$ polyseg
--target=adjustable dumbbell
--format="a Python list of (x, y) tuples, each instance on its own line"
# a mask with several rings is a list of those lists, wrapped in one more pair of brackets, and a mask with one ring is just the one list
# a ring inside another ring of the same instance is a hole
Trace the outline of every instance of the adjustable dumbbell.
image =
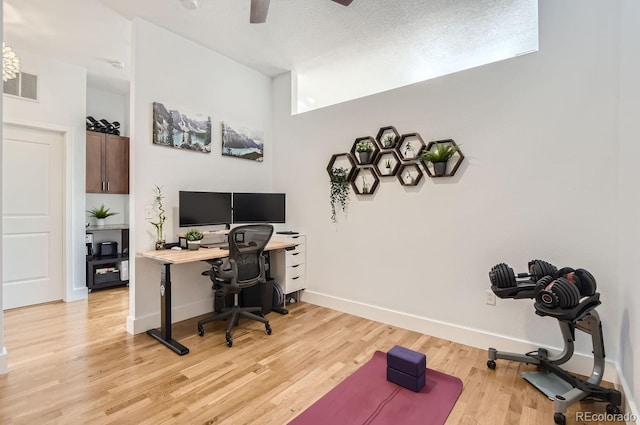
[(556, 277), (557, 268), (548, 262), (541, 260), (533, 260), (528, 263), (529, 272), (515, 274), (512, 268), (503, 262), (493, 267), (489, 273), (489, 277), (492, 285), (498, 288), (507, 288), (517, 286), (517, 282), (516, 279), (529, 278), (534, 282), (547, 275)]
[(555, 279), (549, 275), (537, 281), (536, 288), (536, 301), (547, 308), (555, 308), (566, 309), (571, 308), (579, 304), (582, 297), (589, 297), (595, 294), (597, 286), (595, 279), (591, 273), (584, 269), (563, 268), (558, 271), (558, 275), (562, 277)]

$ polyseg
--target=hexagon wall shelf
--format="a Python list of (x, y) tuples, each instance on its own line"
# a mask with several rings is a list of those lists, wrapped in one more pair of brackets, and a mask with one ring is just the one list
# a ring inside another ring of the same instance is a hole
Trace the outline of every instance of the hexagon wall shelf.
[(332, 168), (337, 167), (347, 168), (347, 180), (350, 181), (355, 171), (356, 165), (354, 160), (350, 153), (340, 153), (332, 155), (332, 156), (327, 167), (327, 171), (330, 177), (332, 177)]
[[(353, 144), (350, 152), (353, 158), (355, 158), (357, 165), (367, 165), (372, 164), (376, 157), (380, 149), (373, 138), (369, 136), (364, 137), (360, 137), (356, 139)], [(356, 147), (358, 143), (363, 141), (369, 141), (373, 147), (373, 151), (370, 153), (368, 161), (362, 161), (361, 158), (360, 153), (356, 151)]]
[[(396, 175), (401, 164), (401, 162), (394, 150), (384, 151), (383, 149), (378, 155), (375, 162), (374, 167), (376, 171), (380, 177), (392, 177)], [(387, 161), (389, 162), (390, 167), (386, 167)]]
[(379, 184), (379, 179), (372, 166), (368, 166), (364, 167), (360, 167), (356, 168), (351, 180), (352, 187), (355, 193), (359, 195), (373, 195), (375, 192)]
[(397, 177), (401, 185), (406, 186), (415, 186), (419, 183), (422, 178), (423, 174), (420, 168), (417, 163), (406, 163), (401, 165), (398, 172)]
[(421, 136), (417, 133), (408, 133), (401, 136), (395, 149), (399, 157), (403, 161), (412, 161), (417, 160), (420, 153), (425, 147), (425, 144)]
[(433, 141), (429, 142), (425, 149), (420, 152), (420, 157), (425, 152), (431, 150), (440, 144), (445, 144), (454, 146), (458, 149), (447, 162), (445, 172), (441, 175), (435, 171), (434, 164), (430, 162), (420, 159), (421, 162), (428, 176), (433, 178), (440, 177), (451, 177), (455, 174), (464, 159), (464, 155), (457, 144), (451, 139), (447, 139), (445, 140)]
[(379, 129), (378, 133), (376, 137), (376, 141), (380, 149), (382, 150), (395, 148), (399, 141), (400, 135), (396, 129), (392, 126), (387, 126)]

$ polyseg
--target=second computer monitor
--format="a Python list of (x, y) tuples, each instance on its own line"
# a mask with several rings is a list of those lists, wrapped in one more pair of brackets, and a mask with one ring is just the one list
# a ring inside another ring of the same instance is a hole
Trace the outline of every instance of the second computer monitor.
[(285, 193), (239, 193), (233, 192), (233, 222), (241, 224), (244, 223), (285, 223), (286, 197)]

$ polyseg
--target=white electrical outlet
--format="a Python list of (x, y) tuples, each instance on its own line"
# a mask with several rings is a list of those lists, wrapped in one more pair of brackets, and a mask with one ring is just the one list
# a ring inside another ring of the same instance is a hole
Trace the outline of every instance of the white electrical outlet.
[(496, 306), (496, 296), (494, 292), (490, 289), (486, 289), (488, 290), (485, 290), (485, 303), (488, 305)]

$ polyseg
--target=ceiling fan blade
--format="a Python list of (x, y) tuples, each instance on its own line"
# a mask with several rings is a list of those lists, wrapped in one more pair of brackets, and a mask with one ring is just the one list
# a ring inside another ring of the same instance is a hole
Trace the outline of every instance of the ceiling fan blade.
[(270, 0), (251, 0), (250, 23), (265, 23), (268, 11)]
[(349, 6), (352, 2), (354, 0), (331, 0), (333, 1), (340, 4), (344, 6)]

